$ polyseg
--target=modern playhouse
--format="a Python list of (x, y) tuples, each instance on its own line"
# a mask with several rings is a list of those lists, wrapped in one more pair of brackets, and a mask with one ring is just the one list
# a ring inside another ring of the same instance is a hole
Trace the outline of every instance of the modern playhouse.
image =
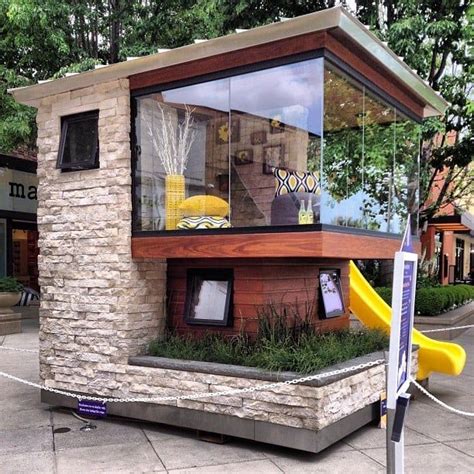
[[(259, 308), (266, 304), (314, 305), (312, 325), (322, 331), (348, 327), (350, 309), (370, 326), (389, 326), (390, 315), (350, 260), (354, 259), (394, 259), (407, 219), (412, 219), (412, 229), (417, 233), (419, 146), (419, 124), (423, 118), (443, 114), (448, 104), (382, 42), (344, 9), (339, 7), (151, 55), (11, 91), (18, 102), (38, 108), (38, 192), (39, 268), (41, 292), (40, 323), (40, 374), (44, 385), (85, 394), (112, 397), (141, 397), (224, 390), (291, 378), (292, 374), (272, 373), (250, 368), (148, 357), (147, 346), (170, 329), (197, 337), (210, 332), (254, 335), (257, 329)], [(383, 363), (363, 371), (322, 381), (227, 397), (159, 403), (109, 403), (109, 413), (260, 441), (317, 452), (377, 417), (380, 394), (386, 382)], [(454, 344), (434, 342), (419, 335), (414, 356), (419, 378), (426, 378), (434, 370), (454, 374), (462, 370), (462, 354)], [(42, 390), (43, 402), (74, 408), (76, 400)]]

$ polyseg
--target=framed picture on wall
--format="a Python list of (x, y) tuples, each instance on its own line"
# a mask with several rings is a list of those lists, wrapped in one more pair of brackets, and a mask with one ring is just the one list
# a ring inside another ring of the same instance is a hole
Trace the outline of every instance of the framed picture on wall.
[(240, 141), (240, 119), (236, 117), (232, 117), (231, 122), (231, 130), (229, 130), (229, 123), (228, 119), (221, 120), (216, 123), (216, 144), (228, 144), (231, 136), (232, 143), (236, 143)]
[(270, 119), (270, 133), (273, 134), (283, 133), (285, 129), (285, 125), (282, 121), (282, 117), (279, 114), (274, 116)]
[(320, 289), (320, 301), (323, 305), (320, 305), (320, 315), (325, 319), (340, 316), (344, 314), (344, 308), (343, 297), (341, 288), (339, 270), (321, 270), (319, 275)]
[(251, 133), (250, 138), (251, 144), (254, 145), (259, 145), (263, 144), (267, 142), (267, 135), (265, 131), (258, 131)]
[(218, 174), (216, 178), (217, 178), (218, 186), (219, 191), (223, 193), (228, 193), (229, 189), (229, 174)]
[(277, 145), (271, 145), (263, 147), (263, 174), (273, 174), (273, 168), (278, 168), (282, 167), (283, 163), (284, 153), (284, 147), (282, 143)]
[(253, 150), (251, 149), (242, 149), (244, 150), (239, 150), (235, 153), (234, 158), (234, 164), (238, 166), (253, 163)]

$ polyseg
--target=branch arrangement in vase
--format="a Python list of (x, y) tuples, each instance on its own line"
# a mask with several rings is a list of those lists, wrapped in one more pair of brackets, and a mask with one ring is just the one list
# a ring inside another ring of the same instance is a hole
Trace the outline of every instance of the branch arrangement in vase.
[(183, 175), (187, 165), (191, 148), (196, 136), (195, 121), (192, 116), (192, 110), (185, 106), (184, 120), (180, 121), (175, 115), (177, 111), (170, 107), (166, 107), (159, 103), (157, 104), (161, 125), (153, 129), (151, 123), (148, 123), (148, 133), (151, 138), (153, 143), (153, 147), (159, 158), (167, 175)]

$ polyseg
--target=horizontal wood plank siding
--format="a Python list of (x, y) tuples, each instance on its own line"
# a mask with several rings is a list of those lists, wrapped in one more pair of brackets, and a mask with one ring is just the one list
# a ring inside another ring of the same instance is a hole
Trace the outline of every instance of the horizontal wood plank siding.
[(139, 237), (132, 237), (132, 254), (134, 258), (144, 258), (148, 259), (159, 258), (269, 258), (315, 257), (353, 259), (393, 259), (395, 251), (399, 250), (401, 240), (387, 237), (337, 232), (316, 231), (314, 232), (291, 232), (248, 234), (235, 234), (187, 235), (183, 231), (183, 235)]
[(135, 90), (182, 80), (248, 65), (312, 51), (323, 48), (325, 43), (326, 32), (316, 32), (264, 44), (198, 60), (192, 61), (139, 74), (130, 76), (130, 89)]
[[(349, 323), (348, 315), (349, 295), (348, 262), (344, 260), (311, 260), (306, 262), (299, 259), (270, 259), (265, 265), (253, 260), (217, 259), (179, 259), (168, 261), (168, 327), (180, 334), (192, 334), (198, 337), (210, 332), (215, 332), (232, 335), (244, 332), (253, 337), (257, 332), (259, 311), (266, 305), (271, 304), (280, 310), (285, 307), (292, 309), (298, 308), (302, 317), (306, 314), (308, 308), (312, 308), (311, 324), (322, 331), (347, 327)], [(233, 325), (228, 328), (187, 325), (184, 320), (186, 289), (186, 271), (192, 268), (232, 268), (234, 273), (233, 298)], [(346, 314), (330, 320), (322, 320), (318, 318), (318, 277), (320, 269), (335, 268), (340, 270)]]

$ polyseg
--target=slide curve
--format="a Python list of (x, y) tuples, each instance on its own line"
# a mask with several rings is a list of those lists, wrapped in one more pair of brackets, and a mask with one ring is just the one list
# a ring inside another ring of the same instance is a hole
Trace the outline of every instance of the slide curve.
[[(428, 337), (414, 329), (411, 341), (419, 346), (419, 369), (417, 375), (418, 380), (426, 379), (433, 371), (449, 375), (459, 375), (465, 366), (466, 358), (465, 350), (459, 345), (454, 343), (435, 340)], [(352, 260), (350, 266), (350, 308), (354, 315), (366, 326), (372, 328), (380, 328), (390, 334), (391, 314), (391, 308), (378, 294), (364, 277)]]

